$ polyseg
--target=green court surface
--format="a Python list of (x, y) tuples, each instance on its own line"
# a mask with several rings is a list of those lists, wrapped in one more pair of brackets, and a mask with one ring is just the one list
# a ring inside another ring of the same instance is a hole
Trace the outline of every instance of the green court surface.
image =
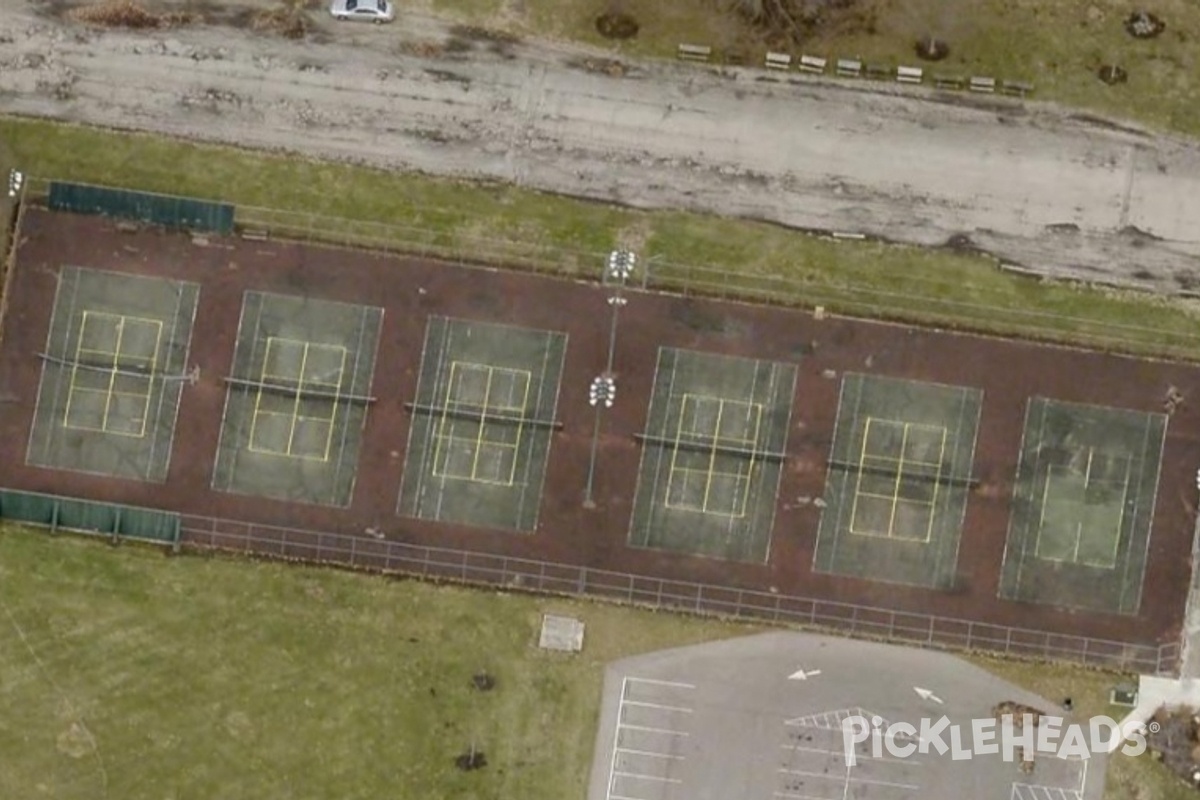
[(531, 531), (536, 528), (567, 340), (562, 333), (432, 316), (428, 323), (416, 398), (409, 406), (413, 416), (397, 510), (403, 516), (515, 531)]
[(999, 592), (1004, 599), (1120, 614), (1138, 613), (1167, 422), (1165, 415), (1032, 398), (1028, 405)]
[(163, 482), (167, 476), (179, 402), (183, 386), (191, 379), (187, 371), (188, 348), (200, 287), (191, 283), (66, 266), (61, 272), (48, 333), (35, 414), (27, 454), (27, 463), (38, 466), (153, 482)]
[(227, 379), (228, 390), (213, 481), (214, 488), (225, 491), (321, 505), (346, 506), (351, 502), (363, 428), (371, 402), (370, 389), (383, 315), (382, 309), (317, 299), (256, 292), (245, 293), (232, 368)]
[(672, 550), (739, 561), (764, 562), (768, 558), (780, 476), (782, 470), (796, 377), (794, 365), (665, 348), (660, 349), (645, 433), (639, 437), (643, 446), (629, 539), (632, 546)]
[(958, 548), (971, 478), (976, 435), (983, 393), (977, 389), (849, 373), (843, 379), (822, 514), (814, 558), (815, 571), (946, 590), (954, 586)]

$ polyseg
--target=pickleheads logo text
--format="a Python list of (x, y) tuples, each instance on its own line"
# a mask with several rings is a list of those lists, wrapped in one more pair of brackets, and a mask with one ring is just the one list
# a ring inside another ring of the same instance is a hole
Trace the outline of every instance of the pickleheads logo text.
[(918, 754), (950, 755), (953, 760), (968, 760), (976, 756), (1000, 756), (1006, 761), (1031, 761), (1036, 753), (1063, 758), (1088, 759), (1094, 754), (1110, 753), (1119, 748), (1124, 755), (1136, 756), (1145, 752), (1147, 727), (1137, 720), (1123, 725), (1108, 717), (1094, 716), (1085, 724), (1064, 724), (1064, 718), (1026, 713), (974, 719), (965, 725), (953, 723), (945, 715), (938, 719), (923, 719), (916, 725), (905, 722), (888, 723), (879, 717), (849, 716), (842, 721), (843, 746), (846, 765), (853, 768), (857, 762), (859, 745), (869, 744), (872, 757), (906, 758)]

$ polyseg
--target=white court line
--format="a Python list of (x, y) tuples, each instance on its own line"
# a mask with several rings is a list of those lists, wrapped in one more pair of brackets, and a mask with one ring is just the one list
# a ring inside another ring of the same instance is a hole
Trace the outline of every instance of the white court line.
[(657, 733), (681, 737), (687, 737), (691, 735), (687, 732), (646, 726), (633, 725), (633, 724), (620, 723), (618, 727), (622, 729), (635, 730), (645, 732)]
[(667, 711), (691, 714), (693, 710), (685, 707), (660, 704), (642, 701), (624, 700), (622, 705), (628, 706), (652, 708)]
[(619, 753), (656, 758), (671, 760), (684, 760), (684, 757), (680, 755), (647, 751), (618, 747), (617, 752)]
[(779, 798), (785, 798), (788, 800), (830, 800), (830, 798), (825, 798), (804, 794), (788, 792), (776, 791), (772, 796)]
[(850, 783), (884, 786), (905, 789), (919, 789), (919, 785), (905, 784), (901, 783), (843, 776), (839, 775), (835, 776), (826, 774), (783, 768), (779, 768), (777, 772), (831, 781), (840, 781), (844, 780)]
[(633, 773), (629, 773), (618, 771), (614, 771), (613, 776), (640, 780), (644, 780), (674, 784), (681, 784), (683, 779), (661, 776), (656, 776)]
[(695, 685), (685, 683), (670, 681), (648, 678), (641, 678), (630, 676), (626, 679), (629, 682), (644, 683), (690, 689), (696, 689)]
[[(886, 763), (902, 763), (919, 767), (926, 766), (922, 763), (911, 759), (902, 759), (890, 757), (868, 755), (856, 753), (856, 760), (861, 761), (868, 761)], [(822, 754), (827, 755), (836, 756), (844, 758), (845, 754), (843, 751), (831, 751), (823, 749), (807, 747), (796, 745), (780, 745), (781, 749), (788, 750)]]

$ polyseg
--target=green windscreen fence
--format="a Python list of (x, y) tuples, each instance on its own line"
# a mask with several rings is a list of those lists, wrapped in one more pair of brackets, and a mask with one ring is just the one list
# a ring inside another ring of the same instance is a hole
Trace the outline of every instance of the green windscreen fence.
[(67, 182), (55, 181), (50, 183), (48, 203), (51, 210), (103, 215), (146, 222), (170, 227), (209, 231), (225, 234), (232, 233), (234, 225), (234, 205), (189, 198)]
[(0, 519), (48, 527), (165, 544), (177, 545), (179, 540), (180, 517), (175, 513), (11, 490), (0, 490)]

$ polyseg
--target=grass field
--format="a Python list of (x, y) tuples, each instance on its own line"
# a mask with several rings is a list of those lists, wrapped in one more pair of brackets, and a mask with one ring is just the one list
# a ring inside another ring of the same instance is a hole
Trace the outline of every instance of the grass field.
[[(0, 794), (8, 798), (163, 800), (187, 798), (521, 798), (525, 800), (582, 800), (591, 757), (604, 664), (612, 659), (660, 648), (753, 633), (754, 627), (599, 604), (446, 587), (312, 568), (220, 558), (166, 558), (158, 551), (10, 528), (0, 529)], [(1051, 698), (1072, 695), (1082, 713), (1100, 713), (1116, 674), (984, 659), (980, 664)], [(1118, 759), (1110, 770), (1113, 800), (1182, 800), (1165, 773), (1148, 759)], [(534, 646), (542, 612), (575, 614), (587, 623), (585, 652), (576, 656), (544, 653)], [(487, 769), (463, 774), (452, 762), (473, 740), (489, 759)], [(496, 689), (484, 694), (471, 688), (471, 676), (482, 669), (496, 677)]]
[(512, 188), (384, 172), (350, 166), (30, 120), (0, 117), (0, 140), (7, 141), (15, 162), (28, 174), (227, 200), (239, 204), (238, 217), (243, 223), (281, 225), (295, 235), (345, 239), (366, 245), (497, 259), (570, 275), (597, 274), (606, 252), (617, 243), (636, 246), (664, 288), (701, 284), (708, 291), (779, 302), (823, 304), (830, 310), (1079, 343), (1130, 351), (1200, 358), (1200, 339), (1194, 311), (1177, 302), (1138, 293), (1045, 282), (1001, 272), (989, 259), (949, 251), (872, 243), (835, 242), (770, 225), (680, 212), (643, 212)]
[[(948, 59), (928, 66), (936, 73), (984, 75), (1031, 82), (1038, 88), (1035, 97), (1182, 132), (1200, 135), (1200, 106), (1196, 102), (1200, 5), (1186, 0), (1161, 0), (1148, 7), (1111, 0), (975, 0), (947, 3), (943, 0), (860, 0), (799, 47), (769, 41), (730, 13), (722, 0), (662, 0), (652, 3), (611, 0), (426, 0), (425, 5), (436, 13), (515, 32), (584, 42), (633, 56), (673, 57), (678, 43), (708, 44), (721, 51), (740, 51), (752, 65), (760, 62), (767, 49), (783, 49), (828, 57), (860, 57), (873, 63), (923, 66), (914, 54), (914, 42), (924, 35), (935, 35), (951, 45)], [(641, 24), (637, 37), (623, 42), (607, 41), (596, 32), (594, 18), (612, 8), (630, 14)], [(1166, 32), (1154, 40), (1135, 40), (1122, 27), (1130, 11), (1145, 7), (1167, 22)], [(1098, 80), (1097, 69), (1106, 63), (1122, 66), (1130, 76), (1125, 84), (1109, 86)]]

